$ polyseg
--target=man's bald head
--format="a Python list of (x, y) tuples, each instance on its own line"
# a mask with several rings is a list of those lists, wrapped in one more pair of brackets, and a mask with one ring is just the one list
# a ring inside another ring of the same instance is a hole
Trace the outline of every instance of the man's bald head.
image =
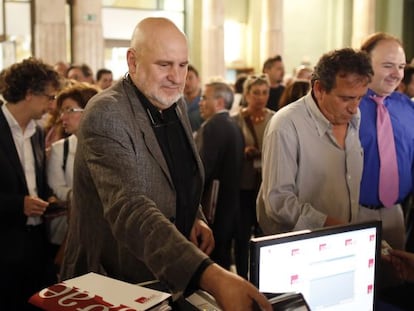
[(151, 18), (146, 18), (139, 22), (136, 26), (133, 33), (130, 45), (131, 48), (140, 49), (147, 47), (148, 43), (158, 39), (159, 40), (168, 40), (171, 35), (177, 36), (181, 36), (185, 41), (186, 39), (185, 34), (171, 21), (169, 19), (157, 17), (149, 17)]
[(174, 23), (165, 18), (146, 18), (137, 24), (132, 37), (130, 48), (128, 49), (127, 58), (130, 77), (139, 90), (149, 99), (154, 106), (163, 109), (170, 106), (182, 96), (187, 71), (188, 59), (188, 49), (186, 36)]

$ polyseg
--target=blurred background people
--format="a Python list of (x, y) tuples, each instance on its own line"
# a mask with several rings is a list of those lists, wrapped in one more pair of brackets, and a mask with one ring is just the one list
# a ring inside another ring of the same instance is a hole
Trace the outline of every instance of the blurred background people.
[(67, 73), (67, 78), (75, 80), (79, 82), (86, 82), (90, 84), (94, 84), (94, 79), (92, 69), (86, 64), (77, 65), (73, 64), (68, 68)]
[(240, 183), (240, 218), (237, 223), (238, 227), (235, 242), (235, 257), (237, 272), (240, 276), (247, 278), (248, 270), (248, 253), (249, 241), (253, 233), (260, 236), (260, 230), (257, 223), (256, 214), (256, 201), (257, 195), (261, 181), (261, 154), (264, 130), (274, 112), (266, 107), (268, 100), (270, 89), (270, 83), (267, 74), (249, 75), (244, 82), (243, 90), (243, 94), (246, 106), (241, 109), (240, 113), (234, 116), (234, 117), (242, 132), (245, 144), (241, 178)]
[[(76, 135), (83, 112), (88, 100), (98, 92), (96, 88), (84, 83), (78, 83), (61, 91), (57, 98), (57, 105), (63, 128), (66, 134), (71, 136), (59, 140), (52, 144), (49, 156), (47, 162), (47, 173), (48, 183), (61, 203), (69, 209), (73, 180), (73, 173), (74, 157), (77, 145), (77, 139)], [(47, 223), (48, 227), (49, 239), (57, 255), (55, 263), (60, 265), (62, 260), (63, 250), (58, 251), (65, 239), (67, 230), (67, 211), (49, 219)]]
[(200, 104), (200, 113), (204, 120), (195, 137), (196, 143), (205, 171), (205, 180), (204, 193), (208, 195), (214, 180), (219, 181), (219, 187), (214, 220), (210, 225), (213, 231), (215, 242), (215, 247), (210, 257), (225, 269), (229, 270), (232, 262), (232, 242), (235, 234), (239, 204), (240, 179), (244, 145), (244, 140), (240, 129), (234, 120), (229, 116), (229, 110), (233, 102), (233, 92), (231, 88), (228, 84), (221, 82), (212, 82), (205, 85)]
[(311, 84), (309, 80), (301, 79), (294, 79), (293, 81), (286, 86), (284, 91), (283, 92), (279, 102), (279, 106), (278, 109), (279, 109), (289, 104), (294, 102), (307, 94), (311, 88)]
[(80, 65), (80, 67), (86, 80), (87, 81), (83, 81), (93, 85), (94, 83), (95, 85), (94, 75), (92, 70), (90, 66), (84, 63)]
[(238, 75), (236, 80), (234, 84), (234, 98), (233, 103), (230, 110), (230, 115), (233, 116), (239, 113), (241, 109), (241, 108), (245, 106), (245, 102), (243, 98), (243, 85), (248, 76), (248, 75), (243, 73)]
[(197, 131), (201, 125), (203, 121), (202, 117), (201, 117), (199, 109), (199, 105), (201, 97), (201, 84), (199, 74), (196, 68), (191, 65), (188, 65), (188, 70), (184, 90), (184, 97), (187, 104), (187, 109), (188, 115), (193, 132)]
[(270, 91), (267, 103), (267, 108), (268, 108), (274, 111), (277, 111), (280, 98), (282, 94), (284, 89), (283, 80), (285, 72), (284, 69), (284, 65), (282, 61), (282, 57), (279, 55), (269, 58), (264, 62), (262, 72), (267, 75), (270, 83)]
[[(52, 144), (62, 138), (66, 137), (67, 135), (63, 129), (60, 117), (60, 112), (57, 106), (57, 102), (55, 98), (52, 104), (49, 106), (47, 114), (44, 115), (43, 119), (45, 119), (44, 125), (45, 135), (45, 140), (46, 156), (49, 156), (50, 149)], [(80, 82), (79, 81), (63, 78), (63, 81), (61, 78), (61, 86), (58, 93), (63, 89), (71, 86)]]
[(313, 70), (309, 64), (302, 64), (293, 69), (293, 75), (288, 77), (285, 77), (285, 79), (284, 83), (285, 87), (289, 86), (293, 81), (298, 80), (308, 80), (310, 83)]
[(296, 68), (295, 69), (295, 73), (294, 78), (297, 79), (302, 79), (310, 81), (313, 72), (312, 68), (306, 65), (301, 65)]
[(398, 91), (405, 94), (413, 100), (414, 100), (414, 65), (406, 65), (405, 69), (404, 70), (404, 76), (400, 83), (398, 87)]
[(98, 70), (96, 76), (96, 85), (102, 90), (103, 90), (111, 86), (113, 82), (113, 74), (111, 70), (104, 68), (102, 68)]
[(70, 67), (68, 63), (61, 61), (59, 61), (55, 63), (54, 67), (53, 67), (55, 71), (59, 74), (61, 78), (66, 78), (67, 76), (67, 72), (69, 68)]

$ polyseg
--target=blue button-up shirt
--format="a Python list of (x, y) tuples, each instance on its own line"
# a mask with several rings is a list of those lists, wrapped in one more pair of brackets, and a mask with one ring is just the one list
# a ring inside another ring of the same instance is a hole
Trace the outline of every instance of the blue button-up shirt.
[[(398, 203), (405, 199), (409, 193), (413, 190), (414, 181), (414, 103), (405, 95), (394, 91), (390, 96), (386, 97), (385, 104), (389, 112), (393, 129), (395, 145), (397, 153), (397, 157), (399, 177), (399, 192)], [(364, 168), (361, 182), (360, 201), (361, 205), (369, 205), (378, 206), (382, 205), (379, 199), (378, 186), (379, 188), (379, 171), (380, 163), (378, 149), (376, 129), (377, 105), (370, 97), (375, 94), (372, 90), (368, 90), (367, 94), (362, 99), (359, 107), (361, 112), (360, 137), (361, 142), (364, 152)]]
[(187, 103), (187, 111), (191, 126), (193, 132), (197, 131), (200, 127), (203, 121), (204, 121), (201, 116), (200, 113), (199, 108), (199, 104), (201, 100), (201, 95), (200, 95), (196, 97), (190, 102), (189, 103), (187, 99), (185, 99)]

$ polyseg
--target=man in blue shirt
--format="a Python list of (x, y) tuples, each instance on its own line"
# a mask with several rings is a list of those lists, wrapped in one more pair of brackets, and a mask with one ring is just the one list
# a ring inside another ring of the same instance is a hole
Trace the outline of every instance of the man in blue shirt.
[[(393, 36), (383, 33), (374, 33), (362, 45), (361, 49), (370, 53), (374, 74), (367, 93), (361, 101), (360, 107), (361, 115), (360, 137), (364, 152), (364, 165), (360, 195), (360, 220), (378, 219), (383, 221), (383, 237), (393, 248), (404, 249), (405, 237), (404, 215), (400, 204), (409, 196), (413, 189), (414, 165), (414, 128), (412, 124), (414, 117), (414, 103), (405, 95), (395, 91), (403, 77), (406, 58), (401, 42)], [(384, 104), (388, 111), (390, 116), (393, 132), (398, 170), (398, 195), (394, 202), (386, 207), (379, 197), (379, 186), (380, 166), (389, 166), (391, 163), (380, 163), (376, 125), (377, 111), (377, 105), (372, 96), (385, 97)]]

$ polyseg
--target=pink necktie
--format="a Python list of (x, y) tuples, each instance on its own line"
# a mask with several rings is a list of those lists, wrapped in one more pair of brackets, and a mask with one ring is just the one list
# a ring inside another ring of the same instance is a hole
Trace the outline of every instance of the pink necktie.
[(398, 167), (392, 125), (388, 111), (384, 104), (385, 97), (373, 96), (371, 97), (377, 104), (377, 131), (378, 147), (380, 162), (379, 191), (379, 197), (384, 206), (389, 207), (393, 206), (398, 199), (399, 189)]

